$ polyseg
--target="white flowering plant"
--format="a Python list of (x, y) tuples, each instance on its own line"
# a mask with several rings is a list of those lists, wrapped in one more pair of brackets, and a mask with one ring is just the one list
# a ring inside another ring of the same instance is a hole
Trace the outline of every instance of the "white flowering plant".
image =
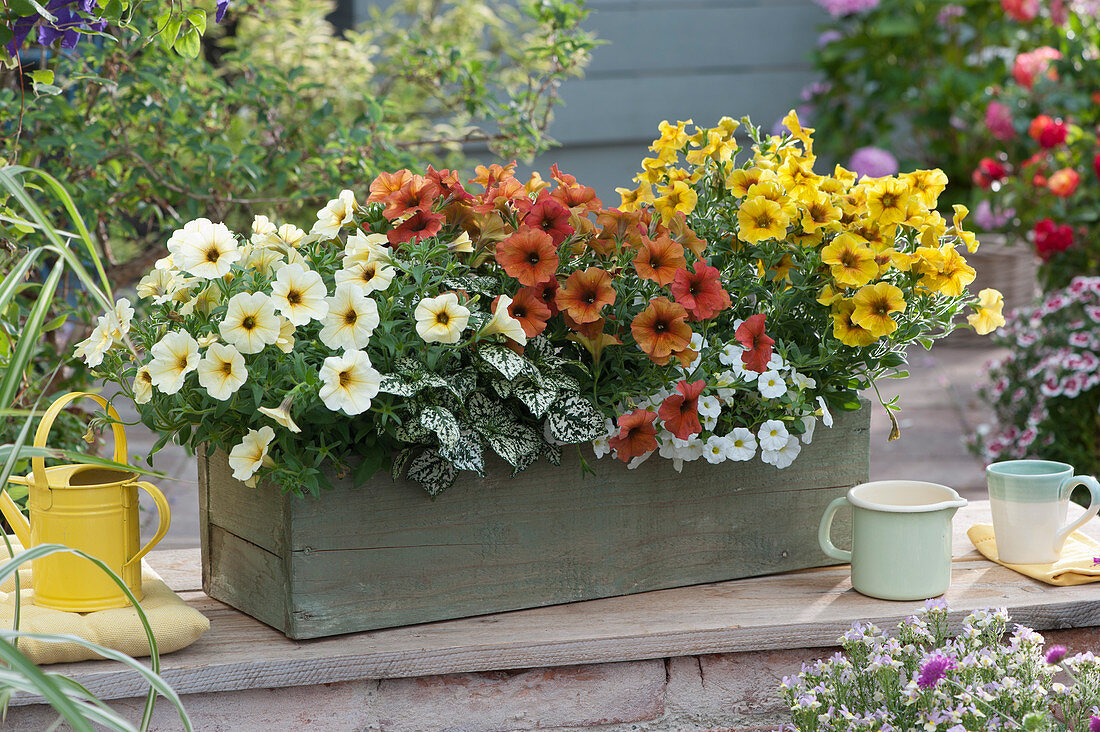
[(1100, 732), (1100, 661), (1090, 652), (1067, 656), (1067, 648), (1056, 644), (1044, 649), (1044, 636), (1022, 625), (1012, 625), (1005, 609), (972, 611), (963, 621), (960, 633), (954, 638), (949, 634), (948, 608), (942, 600), (929, 600), (924, 609), (900, 623), (893, 637), (869, 623), (857, 623), (838, 640), (844, 652), (804, 666), (799, 674), (782, 679), (780, 692), (791, 713), (791, 722), (781, 726), (777, 732), (875, 732), (915, 730), (930, 732), (961, 732), (1012, 729), (1044, 731)]
[(1067, 462), (1088, 475), (1100, 469), (1100, 350), (1100, 277), (1075, 277), (1067, 287), (1051, 291), (1032, 306), (1014, 311), (1006, 328), (995, 337), (994, 344), (1011, 349), (988, 366), (987, 379), (978, 393), (992, 409), (992, 421), (982, 425), (970, 439), (970, 448), (987, 462), (1032, 457)]
[[(257, 216), (247, 239), (208, 219), (193, 220), (169, 238), (166, 255), (138, 286), (142, 317), (122, 300), (77, 350), (87, 364), (132, 395), (149, 427), (196, 449), (225, 449), (236, 478), (250, 483), (265, 476), (287, 489), (315, 491), (348, 469), (361, 482), (383, 466), (438, 495), (464, 470), (483, 473), (491, 453), (519, 472), (541, 458), (558, 463), (564, 445), (594, 443), (594, 452), (634, 466), (656, 454), (675, 463), (761, 460), (780, 469), (792, 464), (820, 421), (830, 426), (832, 409), (859, 409), (858, 390), (903, 364), (905, 345), (951, 331), (953, 316), (971, 306), (975, 328), (995, 327), (1000, 299), (978, 305), (964, 291), (973, 273), (954, 249), (959, 240), (977, 246), (956, 215), (951, 227), (924, 202), (942, 182), (933, 172), (920, 179), (929, 190), (909, 195), (914, 182), (815, 175), (808, 134), (791, 115), (791, 136), (765, 138), (753, 127), (754, 155), (739, 168), (733, 161), (738, 123), (728, 119), (694, 137), (696, 173), (683, 172), (656, 197), (606, 208), (591, 188), (553, 166), (549, 180), (515, 178), (513, 165), (481, 167), (465, 184), (450, 170), (382, 173), (362, 197), (347, 189), (321, 209), (310, 231)], [(892, 221), (875, 236), (906, 238), (896, 251), (867, 241), (875, 201), (887, 200)], [(692, 214), (687, 179), (702, 189), (715, 182), (723, 188), (720, 203), (705, 191)], [(785, 179), (768, 171), (782, 159), (798, 169)], [(117, 348), (128, 335), (136, 350)]]

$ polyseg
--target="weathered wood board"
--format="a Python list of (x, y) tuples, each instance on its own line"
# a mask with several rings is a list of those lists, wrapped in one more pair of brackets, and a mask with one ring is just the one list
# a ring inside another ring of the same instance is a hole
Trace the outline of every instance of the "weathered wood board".
[[(586, 446), (586, 461), (595, 474), (583, 475), (577, 450), (566, 450), (561, 468), (539, 462), (512, 480), (504, 464), (492, 465), (486, 478), (464, 474), (459, 483), (433, 501), (418, 486), (380, 474), (358, 490), (345, 480), (319, 498), (296, 498), (264, 484), (253, 490), (232, 479), (224, 454), (200, 460), (200, 518), (203, 525), (203, 587), (207, 593), (279, 629), (292, 638), (308, 638), (642, 592), (834, 564), (817, 546), (817, 523), (827, 503), (851, 486), (868, 479), (868, 408), (838, 417), (832, 429), (820, 427), (792, 466), (782, 471), (759, 462), (711, 465), (700, 459), (675, 472), (670, 461), (652, 458), (634, 471), (609, 458), (597, 461)], [(847, 527), (838, 522), (838, 537)]]
[[(441, 674), (639, 660), (703, 654), (835, 646), (837, 638), (858, 619), (887, 629), (922, 606), (924, 602), (890, 602), (862, 596), (852, 590), (846, 565), (463, 619), (299, 642), (201, 593), (197, 550), (152, 552), (147, 559), (171, 587), (211, 620), (211, 630), (190, 647), (162, 658), (162, 674), (179, 694), (316, 685), (350, 680), (413, 677)], [(946, 596), (955, 628), (970, 610), (1005, 606), (1014, 620), (1039, 630), (1100, 626), (1100, 586), (1050, 587), (981, 558), (964, 535), (968, 526), (991, 519), (987, 500), (960, 509), (954, 520), (952, 585)], [(48, 667), (81, 683), (102, 699), (138, 697), (147, 691), (137, 674), (112, 661), (90, 661)], [(1100, 520), (1082, 528), (1090, 536), (1100, 539)], [(36, 699), (18, 694), (12, 704), (34, 703)]]

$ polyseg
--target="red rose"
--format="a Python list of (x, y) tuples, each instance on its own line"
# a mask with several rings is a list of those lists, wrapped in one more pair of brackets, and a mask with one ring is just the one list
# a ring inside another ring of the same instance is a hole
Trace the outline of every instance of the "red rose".
[(1067, 127), (1061, 119), (1054, 119), (1047, 115), (1039, 115), (1033, 119), (1029, 126), (1028, 135), (1040, 143), (1041, 147), (1048, 149), (1063, 143), (1067, 136)]
[(1100, 153), (1097, 153), (1093, 161), (1093, 166), (1097, 176), (1100, 178)]
[(1073, 229), (1068, 225), (1059, 225), (1048, 218), (1040, 221), (1034, 226), (1035, 244), (1036, 252), (1044, 261), (1048, 261), (1054, 254), (1064, 251), (1073, 245)]

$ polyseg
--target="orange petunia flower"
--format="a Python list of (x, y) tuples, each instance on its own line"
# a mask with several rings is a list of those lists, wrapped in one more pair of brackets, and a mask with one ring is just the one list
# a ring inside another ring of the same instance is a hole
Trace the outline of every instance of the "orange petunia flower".
[(370, 194), (367, 199), (367, 203), (374, 203), (383, 201), (387, 196), (400, 189), (412, 178), (413, 174), (407, 169), (403, 169), (394, 173), (382, 172), (369, 186)]
[(476, 183), (481, 185), (487, 190), (503, 180), (513, 176), (516, 166), (516, 161), (513, 161), (506, 166), (502, 166), (495, 163), (487, 167), (483, 165), (478, 165), (475, 169), (475, 178), (469, 180), (470, 183)]
[(642, 245), (634, 259), (634, 265), (637, 272), (640, 277), (656, 282), (663, 287), (671, 284), (674, 280), (678, 271), (687, 267), (683, 245), (673, 241), (666, 234), (652, 239), (643, 236)]
[(577, 323), (589, 323), (600, 319), (600, 311), (604, 306), (614, 304), (617, 296), (610, 275), (603, 269), (596, 267), (590, 267), (583, 271), (575, 271), (568, 277), (556, 296), (556, 301), (559, 308), (570, 315)]
[(631, 331), (639, 347), (657, 364), (666, 364), (671, 356), (688, 349), (691, 341), (692, 332), (686, 321), (688, 314), (684, 307), (663, 297), (653, 299), (647, 307), (633, 319), (631, 326)]
[(516, 294), (509, 308), (509, 314), (519, 321), (527, 337), (531, 338), (543, 332), (551, 315), (550, 309), (541, 298), (538, 290), (532, 287), (522, 287)]
[(392, 246), (431, 237), (438, 233), (442, 228), (445, 218), (443, 214), (418, 211), (386, 234), (389, 242)]
[(552, 316), (556, 315), (560, 312), (556, 300), (556, 296), (559, 289), (559, 284), (556, 278), (551, 278), (550, 280), (536, 284), (532, 288), (536, 296), (545, 303)]
[(598, 212), (596, 219), (596, 225), (600, 230), (597, 237), (589, 242), (590, 246), (603, 256), (607, 256), (618, 249), (623, 248), (638, 249), (642, 244), (642, 238), (647, 229), (641, 224), (641, 212), (624, 212), (614, 208)]
[(587, 338), (594, 338), (603, 332), (604, 327), (606, 320), (601, 317), (594, 321), (587, 323), (580, 323), (572, 318), (567, 311), (562, 313), (564, 322), (569, 329)]
[(654, 423), (657, 417), (657, 413), (642, 409), (637, 409), (627, 414), (621, 415), (617, 421), (620, 430), (619, 434), (609, 440), (610, 446), (616, 450), (617, 457), (625, 463), (636, 457), (641, 456), (658, 448)]
[(684, 268), (674, 273), (674, 279), (670, 288), (675, 300), (686, 308), (692, 321), (708, 320), (732, 305), (728, 291), (721, 287), (719, 270), (700, 261), (696, 263), (694, 273)]
[(495, 251), (495, 258), (508, 275), (518, 280), (522, 285), (531, 286), (553, 279), (559, 263), (558, 256), (550, 236), (539, 230), (524, 227), (497, 245)]
[(432, 204), (440, 192), (438, 186), (432, 181), (422, 176), (414, 175), (398, 190), (392, 193), (384, 199), (386, 206), (383, 212), (385, 218), (393, 220), (404, 215), (421, 211), (430, 212)]
[(682, 212), (676, 212), (668, 226), (670, 230), (672, 239), (690, 250), (698, 257), (702, 257), (708, 242), (704, 239), (698, 237), (692, 229), (687, 225), (686, 218)]
[(674, 394), (664, 399), (658, 411), (665, 428), (679, 439), (686, 440), (703, 430), (698, 415), (698, 400), (705, 386), (705, 381), (701, 380), (691, 383), (681, 380), (676, 387), (678, 394)]
[(747, 369), (760, 373), (765, 372), (773, 350), (774, 340), (764, 333), (766, 315), (762, 313), (752, 316), (742, 323), (735, 332), (735, 338), (745, 349), (742, 353), (742, 361)]
[(574, 233), (575, 229), (570, 224), (570, 210), (557, 200), (546, 195), (541, 195), (522, 219), (522, 224), (549, 234), (555, 247), (560, 246), (563, 241)]
[(480, 196), (474, 199), (476, 203), (472, 207), (475, 212), (484, 214), (494, 210), (503, 211), (509, 210), (508, 204), (513, 203), (520, 208), (531, 205), (524, 186), (517, 178), (510, 177), (493, 186)]
[(437, 171), (429, 164), (425, 176), (438, 187), (441, 196), (456, 201), (465, 201), (470, 200), (474, 197), (465, 190), (458, 176), (458, 172), (447, 169)]

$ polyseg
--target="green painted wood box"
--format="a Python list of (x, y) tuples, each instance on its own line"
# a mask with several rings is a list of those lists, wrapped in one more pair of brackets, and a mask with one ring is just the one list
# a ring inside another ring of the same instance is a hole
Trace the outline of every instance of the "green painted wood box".
[[(513, 479), (501, 463), (483, 479), (469, 474), (433, 502), (420, 487), (379, 474), (359, 490), (344, 481), (318, 498), (297, 498), (264, 484), (252, 489), (233, 479), (224, 454), (198, 458), (204, 591), (296, 639), (310, 638), (619, 595), (836, 564), (818, 549), (817, 526), (826, 505), (853, 485), (868, 480), (869, 408), (858, 412), (839, 415), (831, 430), (819, 425), (813, 441), (788, 469), (780, 470), (760, 462), (710, 464), (698, 459), (676, 474), (670, 461), (653, 457), (633, 471), (609, 457), (598, 460), (584, 447), (595, 475), (582, 475), (576, 450), (567, 449), (560, 468), (539, 462)], [(837, 543), (845, 546), (846, 518), (843, 511), (834, 530)]]

